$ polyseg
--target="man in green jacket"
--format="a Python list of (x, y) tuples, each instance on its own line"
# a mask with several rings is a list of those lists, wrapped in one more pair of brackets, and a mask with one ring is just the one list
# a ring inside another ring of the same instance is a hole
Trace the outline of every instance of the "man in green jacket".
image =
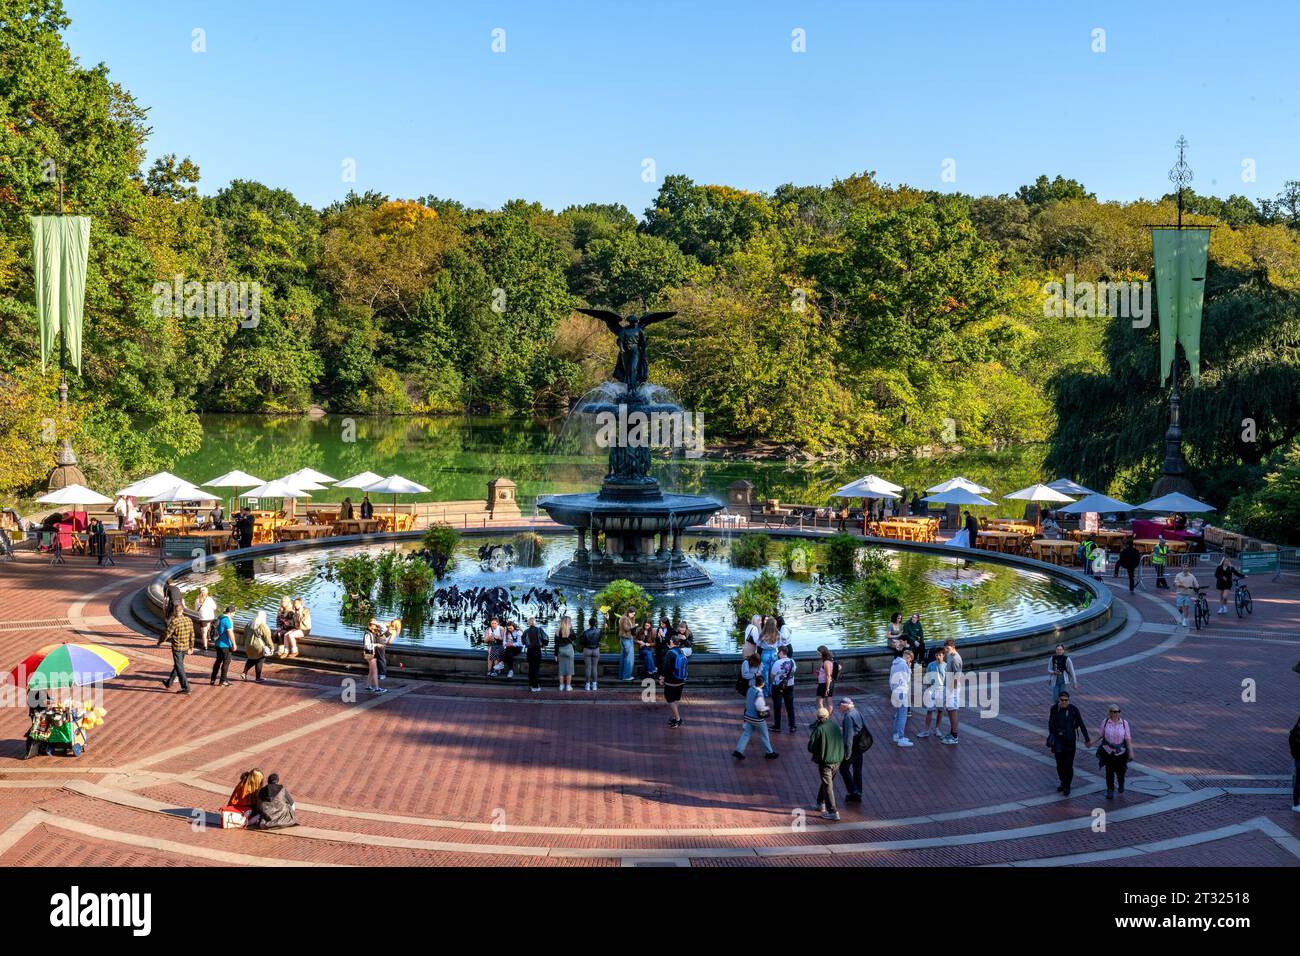
[(841, 730), (830, 718), (830, 712), (825, 708), (819, 708), (807, 748), (819, 769), (820, 783), (816, 804), (810, 808), (820, 812), (825, 819), (838, 820), (840, 816), (836, 808), (834, 788), (835, 774), (845, 755)]

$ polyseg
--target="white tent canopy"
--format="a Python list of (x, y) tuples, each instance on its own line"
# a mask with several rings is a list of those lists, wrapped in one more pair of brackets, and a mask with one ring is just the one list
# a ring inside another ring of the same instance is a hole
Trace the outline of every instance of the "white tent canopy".
[(334, 483), (336, 480), (324, 473), (310, 468), (303, 468), (284, 477), (287, 479), (302, 479), (308, 482), (323, 483)]
[(1086, 487), (1070, 479), (1062, 477), (1052, 482), (1048, 483), (1046, 487), (1058, 492), (1078, 496), (1096, 494), (1093, 490)]
[(927, 489), (928, 494), (942, 494), (957, 489), (963, 489), (977, 495), (987, 494), (992, 490), (962, 477), (958, 476)]
[(239, 470), (235, 470), (203, 483), (203, 487), (249, 487), (263, 484), (264, 480)]
[(166, 471), (162, 471), (133, 483), (116, 492), (117, 496), (126, 497), (146, 498), (182, 484), (187, 484), (185, 480)]
[(335, 483), (336, 488), (362, 489), (375, 483), (383, 480), (383, 476), (370, 471), (364, 471), (356, 475)]
[(832, 496), (851, 498), (857, 497), (868, 498), (882, 498), (897, 499), (902, 489), (873, 475), (868, 475), (838, 489)]
[(169, 502), (198, 502), (217, 501), (221, 500), (219, 496), (214, 495), (186, 482), (182, 482), (151, 496), (147, 499), (150, 503)]
[(996, 506), (996, 502), (990, 500), (964, 487), (957, 487), (920, 499), (927, 503), (951, 505)]
[(1092, 493), (1076, 502), (1058, 509), (1061, 513), (1081, 514), (1091, 512), (1101, 514), (1130, 511), (1135, 510), (1135, 506), (1099, 493)]
[(1157, 512), (1184, 513), (1217, 511), (1214, 506), (1178, 492), (1174, 492), (1151, 500), (1135, 506), (1135, 510), (1143, 510)]
[(85, 486), (78, 484), (73, 484), (35, 499), (39, 503), (55, 505), (97, 505), (112, 504), (113, 500)]
[(293, 473), (276, 480), (284, 484), (305, 492), (314, 492), (328, 490), (325, 485), (321, 484), (298, 473)]
[(1040, 484), (1036, 484), (1002, 496), (1004, 499), (1023, 500), (1034, 502), (1061, 503), (1067, 503), (1074, 500), (1067, 495), (1048, 486)]

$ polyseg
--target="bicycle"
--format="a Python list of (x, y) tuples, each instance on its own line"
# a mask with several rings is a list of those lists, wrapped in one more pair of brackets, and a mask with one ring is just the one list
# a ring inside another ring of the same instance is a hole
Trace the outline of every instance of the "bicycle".
[(1235, 589), (1235, 604), (1236, 612), (1239, 618), (1243, 617), (1247, 614), (1253, 614), (1253, 603), (1251, 594), (1244, 580), (1237, 582)]
[(1194, 620), (1195, 626), (1198, 630), (1208, 625), (1211, 613), (1207, 597), (1203, 588), (1199, 587), (1195, 589), (1196, 596), (1194, 606)]

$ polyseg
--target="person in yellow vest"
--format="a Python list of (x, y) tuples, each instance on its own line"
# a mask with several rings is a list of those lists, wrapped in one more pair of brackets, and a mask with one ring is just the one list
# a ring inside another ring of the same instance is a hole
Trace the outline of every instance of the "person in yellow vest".
[(1152, 554), (1152, 563), (1156, 573), (1156, 587), (1168, 589), (1168, 584), (1165, 578), (1165, 570), (1167, 563), (1169, 549), (1163, 535), (1159, 535)]

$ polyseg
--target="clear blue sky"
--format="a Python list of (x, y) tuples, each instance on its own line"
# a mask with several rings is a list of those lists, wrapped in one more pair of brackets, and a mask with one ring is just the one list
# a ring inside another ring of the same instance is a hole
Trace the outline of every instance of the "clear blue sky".
[[(558, 209), (573, 203), (618, 200), (640, 215), (658, 187), (642, 181), (642, 160), (653, 158), (659, 176), (681, 172), (697, 180), (766, 191), (786, 181), (813, 185), (871, 168), (886, 182), (974, 193), (1007, 193), (1041, 173), (1077, 177), (1104, 200), (1154, 197), (1167, 191), (1174, 141), (1186, 134), (1198, 192), (1272, 197), (1286, 179), (1300, 178), (1300, 106), (1294, 44), (1300, 4), (1169, 2), (1065, 4), (1041, 0), (814, 3), (693, 0), (504, 3), (301, 0), (65, 0), (73, 23), (66, 40), (85, 65), (100, 62), (151, 111), (150, 159), (168, 151), (190, 156), (201, 166), (205, 194), (238, 177), (288, 189), (318, 207), (347, 194), (341, 163), (356, 160), (356, 188), (406, 197), (434, 194), (490, 209), (519, 196)], [(807, 53), (791, 52), (791, 31), (806, 30)], [(193, 28), (206, 31), (207, 53), (191, 52)], [(1242, 182), (1242, 159), (1256, 161), (1257, 182)], [(493, 29), (505, 29), (506, 53), (491, 52)], [(956, 182), (941, 181), (943, 160), (955, 159)], [(1093, 29), (1105, 29), (1105, 53), (1093, 53)]]

